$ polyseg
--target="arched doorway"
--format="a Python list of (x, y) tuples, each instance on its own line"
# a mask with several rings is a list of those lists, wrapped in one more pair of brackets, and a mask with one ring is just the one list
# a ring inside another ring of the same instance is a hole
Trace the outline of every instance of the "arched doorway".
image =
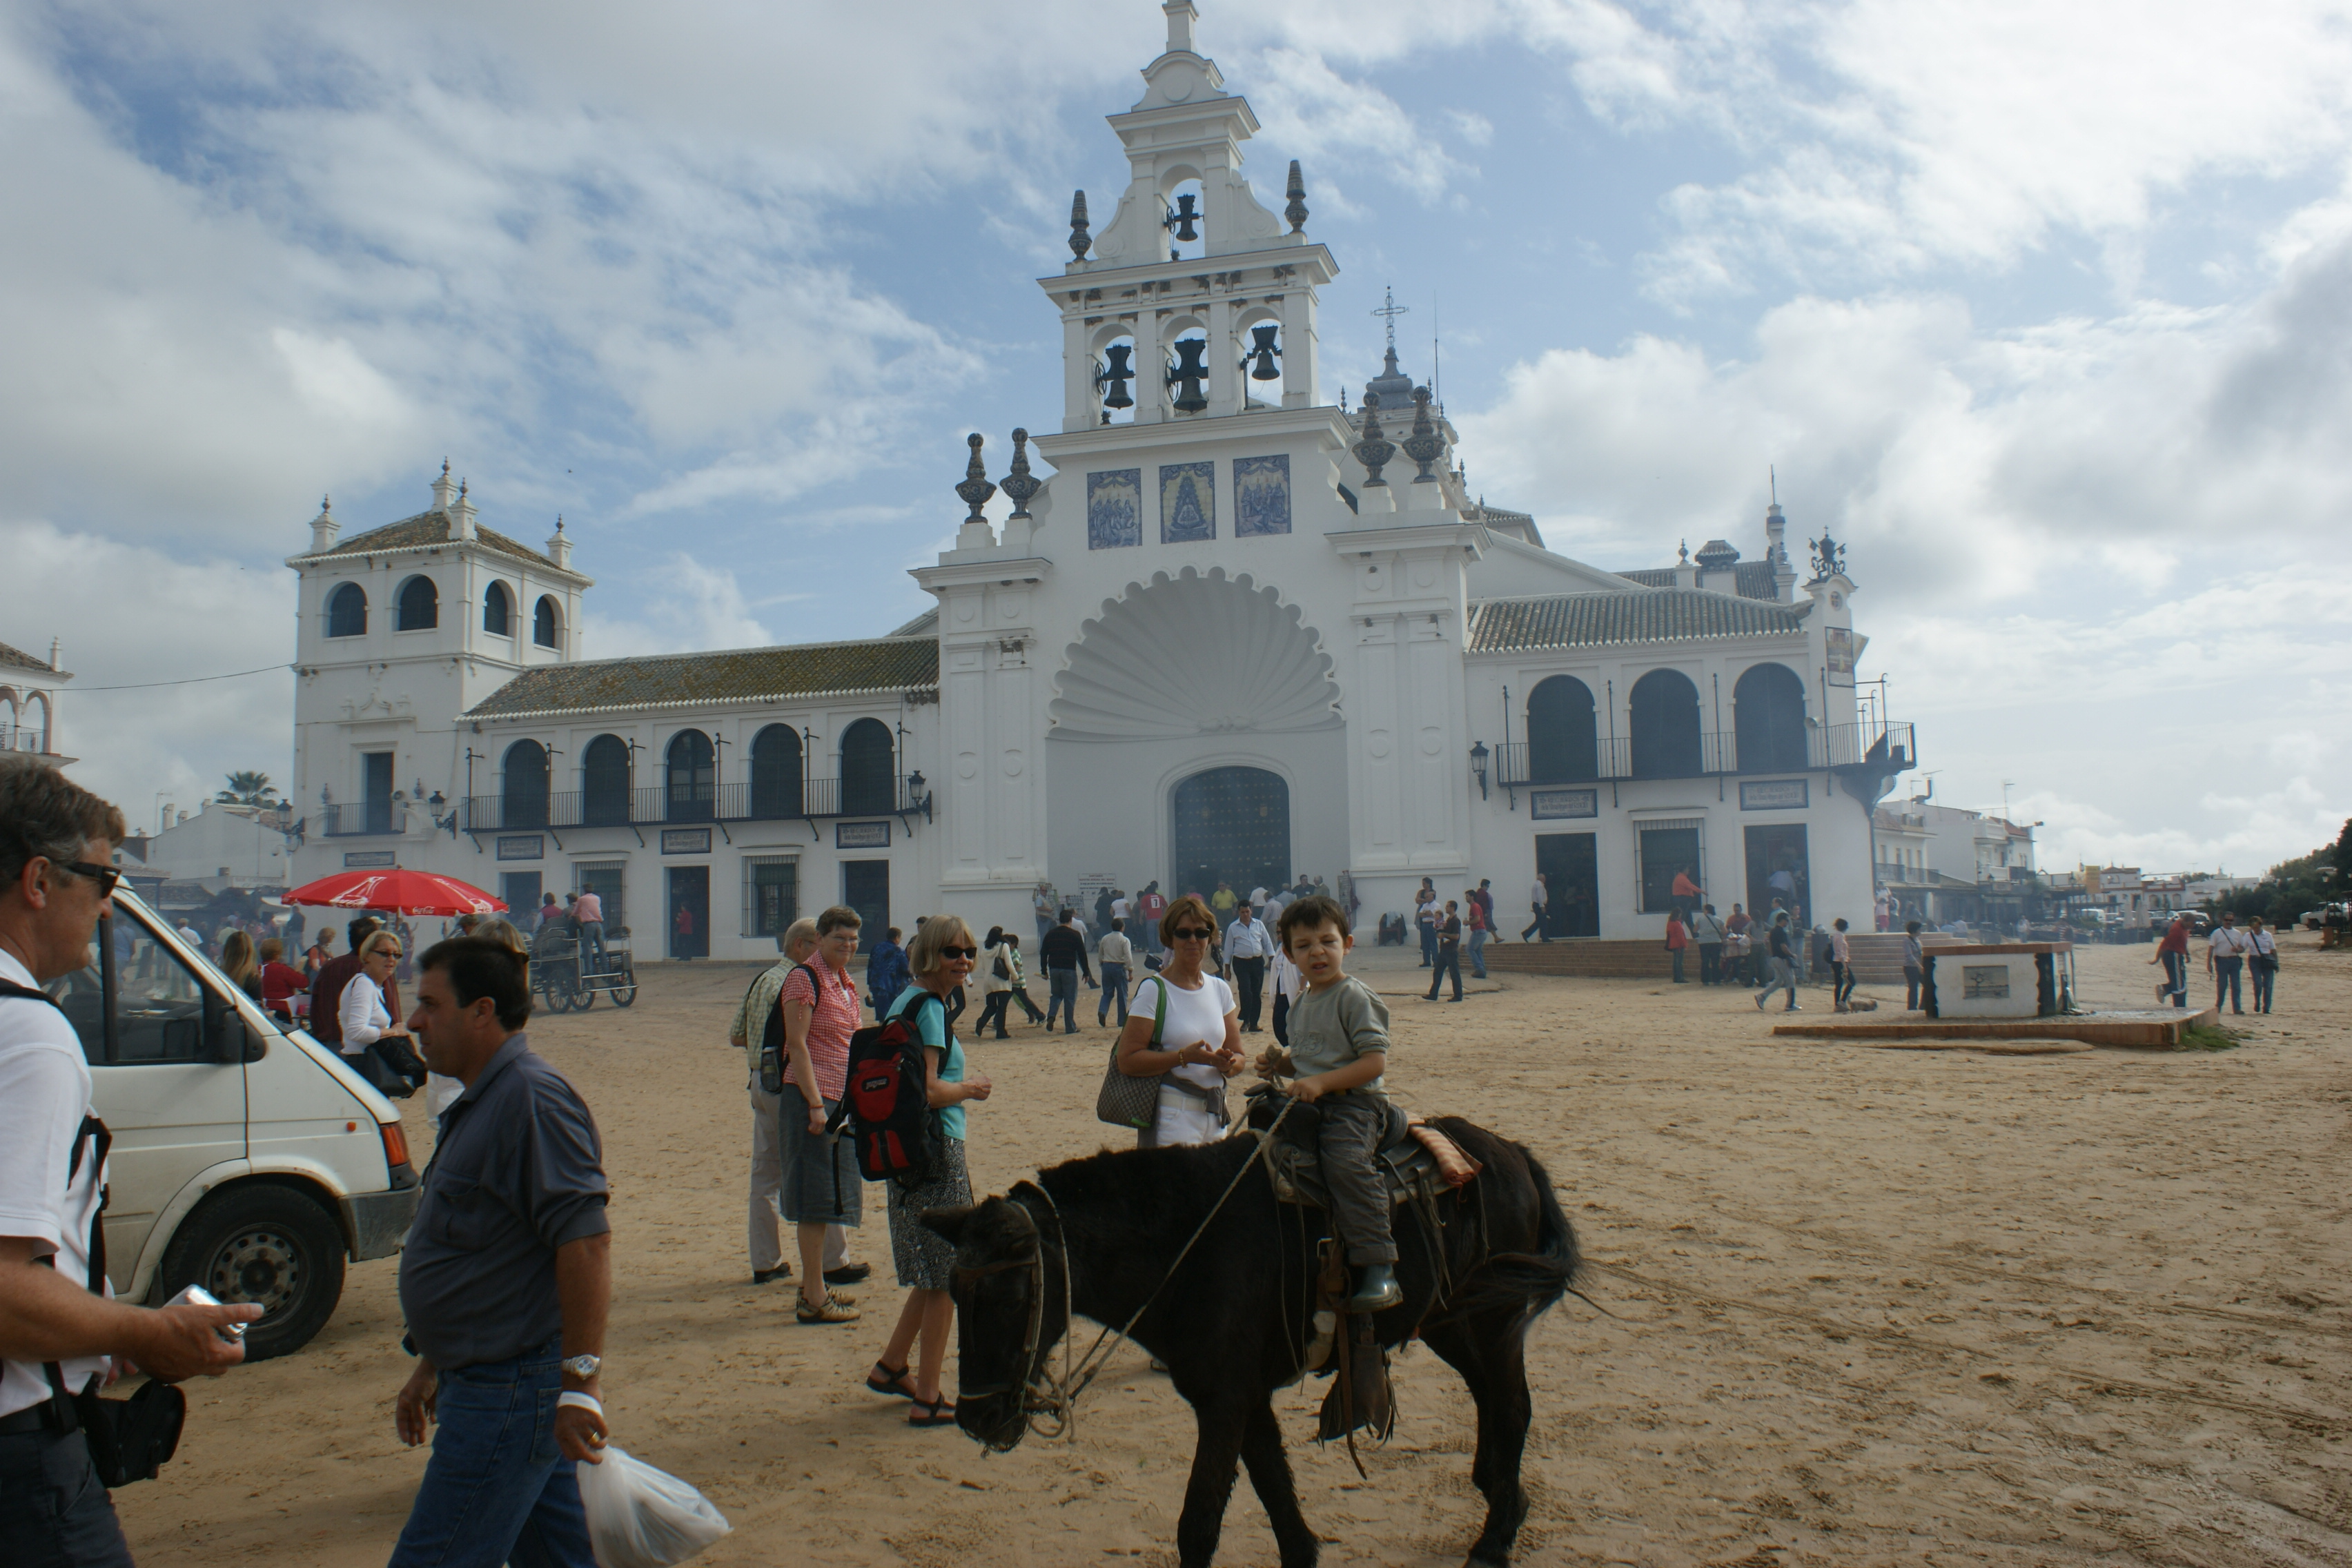
[(706, 822), (713, 819), (716, 792), (715, 750), (709, 737), (698, 731), (689, 730), (679, 732), (670, 742), (666, 756), (666, 820), (673, 822)]
[(1703, 773), (1699, 697), (1696, 687), (1686, 676), (1674, 669), (1656, 669), (1638, 679), (1631, 692), (1632, 774), (1636, 779), (1668, 779), (1697, 777)]
[(1780, 664), (1759, 664), (1743, 672), (1734, 689), (1734, 715), (1738, 768), (1743, 773), (1803, 771), (1808, 766), (1804, 686), (1801, 677)]
[(846, 816), (882, 816), (895, 809), (894, 739), (888, 728), (877, 720), (867, 718), (856, 721), (843, 732), (840, 743), (840, 810)]
[(1198, 891), (1206, 897), (1222, 880), (1244, 896), (1256, 886), (1273, 886), (1288, 881), (1292, 856), (1288, 786), (1279, 775), (1265, 769), (1237, 765), (1212, 769), (1188, 777), (1177, 784), (1171, 798), (1171, 891)]

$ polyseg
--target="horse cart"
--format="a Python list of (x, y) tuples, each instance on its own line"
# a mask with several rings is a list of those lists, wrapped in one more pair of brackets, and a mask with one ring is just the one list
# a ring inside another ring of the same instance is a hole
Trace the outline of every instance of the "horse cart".
[(532, 991), (551, 1012), (559, 1013), (592, 1008), (599, 993), (608, 995), (616, 1007), (629, 1007), (636, 998), (630, 933), (626, 926), (608, 928), (600, 948), (552, 923), (536, 935), (532, 945), (530, 971)]

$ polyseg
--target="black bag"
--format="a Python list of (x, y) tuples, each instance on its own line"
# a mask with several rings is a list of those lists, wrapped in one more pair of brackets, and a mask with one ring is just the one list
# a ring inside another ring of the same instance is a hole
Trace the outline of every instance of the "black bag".
[[(780, 1094), (785, 1081), (788, 1038), (782, 1010), (782, 988), (764, 1023), (759, 1061), (759, 1081), (763, 1093)], [(807, 970), (811, 975), (813, 999), (822, 998), (823, 993), (819, 977), (804, 962), (794, 966), (794, 972)]]
[[(859, 1170), (866, 1181), (894, 1180), (909, 1190), (931, 1179), (941, 1135), (928, 1099), (928, 1068), (924, 1046), (914, 1026), (914, 1016), (927, 1005), (946, 1005), (936, 994), (926, 991), (903, 1013), (852, 1035), (843, 1095), (825, 1126), (828, 1136), (848, 1125)], [(943, 1039), (951, 1022), (943, 1017)]]

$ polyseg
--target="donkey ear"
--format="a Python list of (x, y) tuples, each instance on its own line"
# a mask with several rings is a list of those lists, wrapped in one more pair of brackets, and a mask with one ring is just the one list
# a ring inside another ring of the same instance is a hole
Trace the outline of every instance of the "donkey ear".
[(971, 1205), (929, 1209), (924, 1211), (919, 1217), (922, 1224), (952, 1245), (961, 1245), (962, 1235), (976, 1211)]

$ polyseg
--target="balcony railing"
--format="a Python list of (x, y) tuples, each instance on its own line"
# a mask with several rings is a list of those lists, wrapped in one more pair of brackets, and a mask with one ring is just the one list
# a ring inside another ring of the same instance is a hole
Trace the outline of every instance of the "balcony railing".
[(371, 801), (354, 804), (329, 804), (322, 807), (323, 831), (326, 837), (396, 836), (405, 833), (405, 803), (383, 801)]
[(47, 751), (46, 731), (40, 726), (0, 725), (0, 752), (18, 752), (44, 753)]
[(1637, 748), (1631, 737), (1595, 737), (1589, 757), (1572, 743), (1538, 747), (1528, 742), (1507, 742), (1493, 748), (1496, 785), (1511, 788), (1657, 778), (1663, 779), (1790, 773), (1877, 763), (1895, 773), (1917, 765), (1913, 724), (1899, 722), (1809, 726), (1802, 731), (1803, 755), (1798, 758), (1793, 731), (1773, 735), (1743, 758), (1736, 731), (1687, 732)]
[(609, 826), (641, 826), (890, 816), (923, 810), (929, 795), (916, 785), (920, 774), (898, 776), (875, 788), (844, 790), (840, 778), (696, 785), (688, 784), (605, 788), (534, 795), (521, 794), (478, 795), (467, 800), (463, 826), (467, 832), (483, 833)]

